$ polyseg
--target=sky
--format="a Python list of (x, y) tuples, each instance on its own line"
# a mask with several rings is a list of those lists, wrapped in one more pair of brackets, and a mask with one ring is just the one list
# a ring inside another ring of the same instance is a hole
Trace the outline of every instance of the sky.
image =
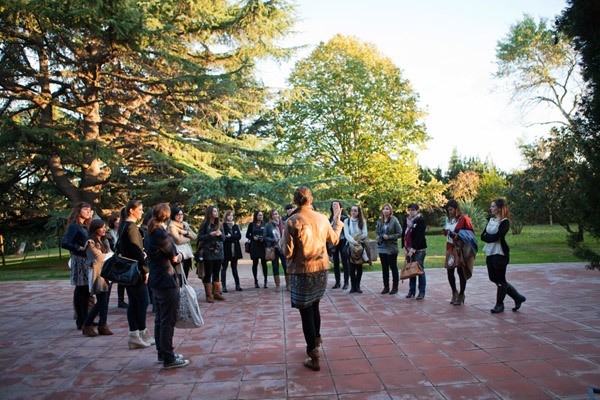
[(427, 114), (424, 120), (430, 138), (424, 150), (419, 151), (418, 160), (422, 166), (446, 169), (454, 147), (461, 158), (472, 157), (492, 161), (501, 171), (510, 172), (524, 167), (518, 146), (519, 141), (530, 142), (548, 132), (549, 126), (538, 123), (554, 119), (552, 110), (540, 107), (524, 112), (517, 103), (511, 102), (511, 94), (506, 82), (492, 77), (496, 70), (495, 55), (497, 42), (507, 36), (510, 26), (522, 19), (524, 14), (552, 19), (566, 7), (566, 0), (420, 0), (296, 0), (296, 12), (299, 20), (294, 29), (295, 33), (281, 43), (287, 46), (305, 46), (291, 61), (278, 64), (270, 62), (259, 63), (259, 76), (267, 86), (286, 87), (286, 80), (296, 61), (308, 56), (320, 42), (326, 42), (339, 33), (355, 37), (362, 41), (374, 44), (380, 53), (389, 58), (401, 69), (403, 77), (409, 80), (420, 99), (419, 105)]

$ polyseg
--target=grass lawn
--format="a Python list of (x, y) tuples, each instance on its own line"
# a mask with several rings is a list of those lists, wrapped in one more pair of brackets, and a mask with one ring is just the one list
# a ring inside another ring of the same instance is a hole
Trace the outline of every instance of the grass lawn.
[[(571, 251), (566, 242), (566, 231), (560, 226), (540, 225), (536, 226), (525, 226), (521, 235), (508, 234), (507, 241), (511, 251), (511, 264), (569, 262), (583, 261), (573, 256)], [(60, 260), (57, 248), (49, 251), (30, 252), (25, 259), (21, 256), (6, 256), (6, 266), (0, 266), (0, 281), (69, 279), (70, 273), (67, 265), (68, 257), (68, 252), (63, 250)], [(445, 256), (445, 237), (441, 235), (428, 235), (426, 239), (428, 244), (427, 255), (425, 261), (426, 268), (442, 268)], [(476, 266), (485, 265), (485, 256), (481, 251), (476, 259)], [(596, 251), (600, 251), (600, 244), (586, 236), (585, 240), (594, 247)], [(376, 262), (369, 270), (381, 270), (380, 263)], [(484, 244), (480, 241), (480, 252)], [(400, 258), (398, 264), (403, 264)]]

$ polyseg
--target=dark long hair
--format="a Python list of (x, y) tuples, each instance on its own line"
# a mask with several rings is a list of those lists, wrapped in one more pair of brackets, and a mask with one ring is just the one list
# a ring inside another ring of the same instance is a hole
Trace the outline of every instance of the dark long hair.
[(105, 238), (103, 241), (101, 237), (99, 241), (96, 232), (97, 230), (105, 226), (105, 222), (100, 219), (93, 219), (90, 224), (88, 230), (88, 239), (93, 240), (96, 245), (100, 246), (102, 252), (107, 253), (109, 249), (108, 243), (107, 243)]
[[(78, 219), (83, 208), (90, 208), (91, 210), (91, 206), (89, 203), (85, 202), (80, 202), (76, 204), (75, 204), (67, 220), (66, 226), (68, 229), (68, 226), (72, 223), (79, 223)], [(89, 228), (92, 219), (91, 215), (90, 218), (86, 219), (83, 224), (86, 228)]]
[(216, 226), (218, 230), (221, 230), (222, 228), (220, 219), (218, 215), (215, 219), (213, 219), (212, 214), (213, 214), (213, 210), (217, 209), (218, 210), (215, 206), (208, 206), (206, 210), (203, 225), (206, 225), (207, 229), (212, 223)]
[(447, 217), (448, 215), (448, 208), (451, 207), (455, 209), (455, 217), (457, 218), (461, 216), (462, 214), (459, 204), (455, 199), (450, 199), (444, 207), (446, 211)]
[(126, 206), (121, 209), (121, 222), (123, 223), (129, 215), (129, 212), (133, 209), (143, 206), (142, 202), (138, 200), (130, 200), (126, 205)]

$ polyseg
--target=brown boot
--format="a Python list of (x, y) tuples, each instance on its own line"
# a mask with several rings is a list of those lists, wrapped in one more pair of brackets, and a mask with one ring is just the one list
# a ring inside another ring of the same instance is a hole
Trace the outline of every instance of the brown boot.
[(285, 276), (286, 287), (286, 291), (290, 291), (290, 276), (291, 275), (287, 274)]
[(99, 325), (98, 328), (98, 334), (101, 335), (113, 335), (113, 334), (112, 330), (111, 332), (107, 325)]
[(279, 292), (280, 290), (280, 276), (275, 274), (274, 279), (276, 286), (276, 291)]
[(221, 291), (221, 286), (222, 288), (221, 282), (215, 282), (213, 283), (213, 287), (214, 293), (213, 291), (214, 299), (216, 300), (223, 301), (226, 299), (222, 296)]
[(304, 362), (304, 366), (315, 371), (320, 371), (319, 356), (318, 346), (314, 348), (314, 349), (309, 352), (308, 351), (309, 358), (307, 358)]
[(214, 303), (213, 291), (212, 284), (210, 283), (205, 283), (202, 285), (204, 285), (206, 296), (206, 301), (209, 303)]
[(85, 324), (82, 328), (82, 334), (85, 336), (91, 337), (95, 337), (98, 336), (98, 335), (94, 329), (93, 326), (85, 326)]

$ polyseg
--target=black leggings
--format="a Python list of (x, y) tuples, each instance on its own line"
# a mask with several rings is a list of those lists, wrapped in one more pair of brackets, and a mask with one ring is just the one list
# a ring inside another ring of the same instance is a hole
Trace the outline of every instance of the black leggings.
[[(460, 286), (460, 290), (459, 294), (463, 295), (464, 294), (467, 283), (467, 281), (465, 277), (463, 268), (453, 268), (451, 269), (447, 269), (447, 274), (449, 283), (453, 292), (457, 291), (454, 271), (456, 270), (459, 277)], [(466, 265), (464, 268), (467, 268)]]
[(222, 260), (208, 260), (204, 259), (205, 274), (202, 280), (205, 284), (209, 283), (220, 282), (221, 275), (220, 275)]
[(319, 307), (319, 299), (311, 305), (303, 309), (299, 309), (302, 322), (302, 326), (305, 339), (307, 345), (306, 349), (307, 353), (314, 349), (316, 346), (316, 338), (321, 336), (320, 331), (321, 321)]
[[(258, 264), (259, 258), (253, 258), (252, 261), (252, 271), (255, 282), (259, 281), (258, 280)], [(262, 268), (263, 275), (264, 281), (267, 281), (268, 271), (268, 267), (266, 259), (261, 257), (260, 260)]]

